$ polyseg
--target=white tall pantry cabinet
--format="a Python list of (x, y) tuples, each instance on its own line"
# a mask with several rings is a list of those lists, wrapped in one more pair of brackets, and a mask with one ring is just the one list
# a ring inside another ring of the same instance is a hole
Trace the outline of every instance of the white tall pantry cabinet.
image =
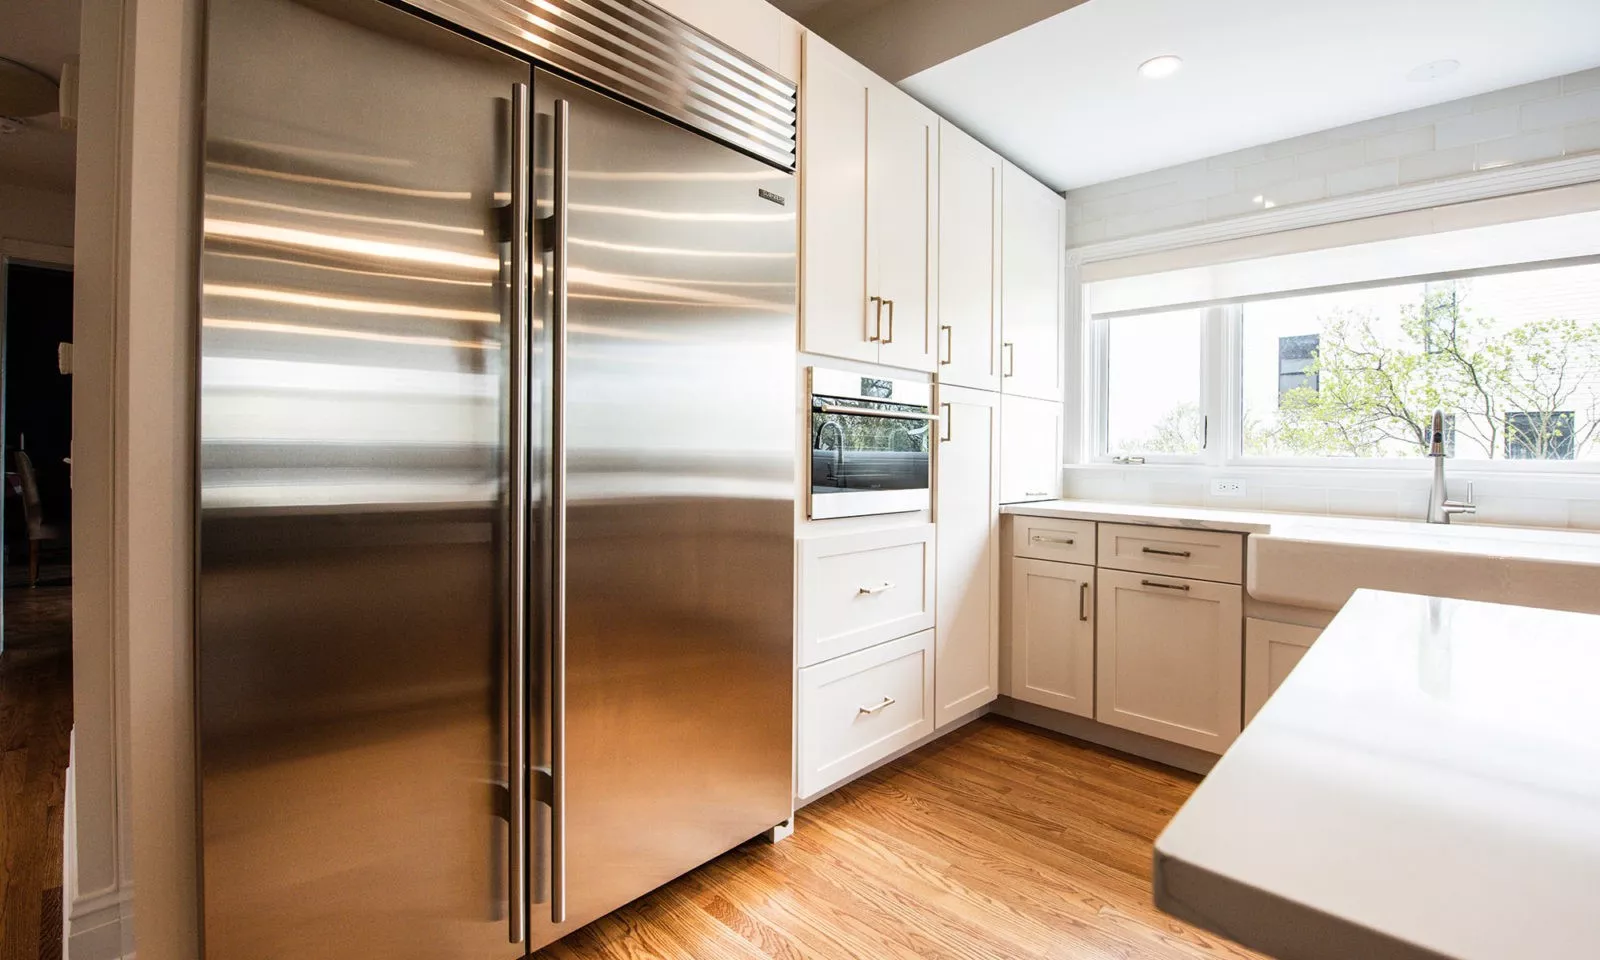
[(937, 452), (935, 515), (937, 538), (935, 724), (940, 727), (994, 700), (999, 691), (999, 576), (1000, 556), (997, 485), (998, 481), (999, 397), (993, 393), (940, 384), (939, 399), (943, 419)]
[(938, 117), (919, 103), (809, 32), (804, 40), (804, 74), (800, 110), (801, 205), (802, 209), (801, 350), (806, 352), (931, 372), (935, 366), (931, 260), (937, 204)]

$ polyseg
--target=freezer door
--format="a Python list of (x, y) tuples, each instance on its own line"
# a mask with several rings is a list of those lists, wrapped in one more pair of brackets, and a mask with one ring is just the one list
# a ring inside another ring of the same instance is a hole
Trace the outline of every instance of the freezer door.
[(521, 957), (512, 908), (522, 853), (511, 848), (507, 608), (509, 277), (511, 175), (512, 88), (531, 81), (529, 65), (373, 0), (210, 0), (209, 13), (200, 344), (198, 662), (204, 949), (211, 960), (344, 960), (359, 956), (437, 960)]
[(541, 220), (534, 312), (544, 336), (546, 437), (565, 440), (544, 450), (547, 578), (555, 601), (536, 689), (542, 694), (536, 742), (541, 764), (554, 766), (554, 810), (542, 803), (533, 856), (540, 876), (531, 945), (549, 942), (789, 818), (791, 810), (796, 431), (801, 423), (795, 361), (795, 198), (793, 177), (663, 120), (540, 71), (535, 75), (536, 214)]

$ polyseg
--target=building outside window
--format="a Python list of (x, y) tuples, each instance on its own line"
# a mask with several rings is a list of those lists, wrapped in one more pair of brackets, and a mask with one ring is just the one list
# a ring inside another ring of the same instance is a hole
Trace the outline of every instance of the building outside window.
[(1314, 363), (1320, 338), (1319, 334), (1303, 334), (1281, 337), (1278, 341), (1278, 392), (1281, 406), (1283, 398), (1294, 390), (1303, 389), (1314, 391), (1318, 390), (1318, 375)]

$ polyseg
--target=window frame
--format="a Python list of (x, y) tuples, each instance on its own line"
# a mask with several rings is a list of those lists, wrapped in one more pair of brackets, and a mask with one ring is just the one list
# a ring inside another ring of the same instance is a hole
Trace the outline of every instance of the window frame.
[[(1292, 289), (1223, 300), (1182, 303), (1084, 316), (1088, 330), (1088, 390), (1083, 396), (1088, 425), (1083, 462), (1103, 466), (1122, 466), (1109, 451), (1109, 323), (1143, 315), (1205, 309), (1201, 357), (1201, 411), (1206, 420), (1207, 445), (1197, 454), (1143, 454), (1145, 465), (1189, 465), (1248, 471), (1298, 468), (1324, 470), (1411, 473), (1427, 468), (1428, 457), (1263, 457), (1244, 454), (1243, 307), (1252, 302), (1402, 285), (1600, 264), (1600, 254), (1503, 264), (1479, 268)], [(1450, 458), (1453, 469), (1468, 474), (1574, 477), (1600, 475), (1600, 456), (1589, 460), (1483, 459)], [(1089, 285), (1080, 283), (1080, 299), (1087, 300), (1082, 288)]]

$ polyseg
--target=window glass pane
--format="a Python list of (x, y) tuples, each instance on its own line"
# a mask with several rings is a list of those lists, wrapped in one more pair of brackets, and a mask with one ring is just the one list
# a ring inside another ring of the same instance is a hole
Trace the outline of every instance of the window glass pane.
[(1445, 410), (1448, 455), (1463, 459), (1600, 460), (1600, 265), (1585, 265), (1250, 302), (1242, 305), (1242, 386), (1244, 454), (1251, 457), (1416, 457), (1426, 454), (1426, 425), (1435, 407)]
[(1201, 362), (1205, 310), (1189, 310), (1111, 320), (1107, 324), (1107, 452), (1114, 455), (1195, 454), (1203, 450), (1205, 430), (1201, 410)]

